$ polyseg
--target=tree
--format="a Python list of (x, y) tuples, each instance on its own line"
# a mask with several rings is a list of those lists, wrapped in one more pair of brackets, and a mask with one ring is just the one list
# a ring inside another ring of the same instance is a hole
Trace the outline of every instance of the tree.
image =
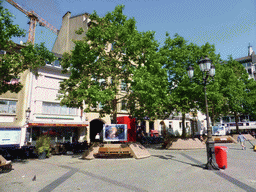
[(256, 116), (256, 96), (255, 98), (256, 92), (256, 81), (253, 79), (248, 79), (248, 81), (246, 81), (246, 90), (245, 99), (243, 105), (244, 111), (244, 115), (249, 115), (251, 119), (253, 119), (255, 122)]
[(223, 96), (227, 98), (227, 102), (228, 112), (233, 115), (235, 116), (236, 126), (236, 131), (239, 132), (238, 122), (238, 118), (240, 114), (244, 114), (245, 110), (244, 106), (247, 102), (246, 103), (247, 92), (246, 85), (248, 81), (248, 75), (245, 69), (242, 64), (235, 60), (233, 60), (232, 56), (230, 56), (227, 62), (223, 63), (223, 67), (221, 71), (219, 71), (220, 75), (220, 79), (221, 90), (220, 90), (223, 95)]
[(43, 43), (42, 44), (33, 46), (33, 45), (29, 43), (24, 46), (18, 45), (9, 40), (13, 37), (18, 37), (25, 36), (25, 31), (18, 26), (13, 24), (13, 17), (8, 10), (3, 8), (0, 3), (0, 48), (1, 52), (0, 57), (0, 94), (6, 93), (8, 91), (14, 92), (18, 92), (23, 88), (22, 84), (18, 80), (21, 73), (28, 69), (35, 69), (39, 67), (45, 65), (45, 60), (53, 61), (54, 55), (48, 51), (45, 47)]
[(161, 63), (163, 58), (158, 50), (159, 45), (154, 39), (154, 32), (149, 31), (147, 32), (141, 33), (140, 41), (137, 41), (137, 46), (140, 47), (141, 51), (144, 54), (135, 61), (138, 65), (134, 70), (132, 74), (132, 79), (131, 86), (128, 99), (128, 108), (130, 112), (131, 116), (135, 117), (140, 120), (142, 120), (148, 117), (152, 120), (157, 119), (163, 119), (170, 115), (167, 112), (171, 106), (170, 105), (168, 91), (168, 85), (167, 72), (163, 67)]
[[(206, 86), (207, 96), (208, 106), (209, 116), (211, 120), (212, 125), (214, 125), (215, 121), (222, 115), (227, 113), (228, 109), (226, 104), (227, 102), (227, 98), (222, 95), (221, 91), (222, 87), (219, 85), (221, 85), (220, 81), (222, 81), (221, 76), (221, 71), (223, 70), (222, 65), (222, 61), (220, 57), (220, 54), (216, 54), (215, 51), (215, 46), (208, 43), (205, 43), (207, 44), (201, 46), (200, 49), (201, 52), (200, 55), (205, 56), (207, 55), (210, 59), (215, 67), (216, 71), (214, 78), (208, 78), (207, 84)], [(198, 70), (195, 70), (195, 76), (196, 81), (198, 81), (200, 85), (199, 91), (197, 93), (197, 100), (196, 98), (199, 107), (201, 111), (206, 112), (206, 110), (203, 86), (203, 81), (202, 79), (203, 75), (198, 66), (194, 66)]]
[[(149, 58), (155, 56), (156, 49), (158, 45), (154, 40), (152, 32), (138, 32), (135, 26), (136, 22), (134, 18), (127, 19), (127, 16), (123, 15), (124, 5), (118, 5), (113, 12), (109, 12), (101, 19), (95, 11), (90, 17), (91, 21), (90, 28), (87, 32), (85, 39), (74, 41), (75, 45), (74, 50), (70, 53), (64, 53), (62, 61), (63, 72), (71, 71), (69, 79), (63, 81), (61, 84), (60, 94), (61, 104), (71, 107), (78, 107), (82, 108), (85, 104), (85, 111), (89, 112), (99, 104), (101, 104), (101, 109), (99, 112), (101, 116), (112, 113), (114, 122), (116, 122), (117, 110), (117, 104), (122, 103), (124, 109), (131, 109), (133, 115), (138, 115), (134, 112), (135, 104), (141, 104), (141, 102), (134, 102), (138, 98), (143, 96), (134, 93), (139, 89), (139, 75), (145, 72), (144, 80), (150, 76), (146, 69), (151, 68), (151, 73), (155, 66), (150, 67), (154, 62), (149, 62)], [(156, 67), (154, 73), (158, 73), (159, 67)], [(80, 34), (84, 32), (80, 29), (78, 32)], [(144, 112), (144, 108), (142, 106), (141, 111)], [(129, 102), (132, 98), (133, 102)], [(132, 89), (135, 92), (131, 93)]]
[(196, 45), (192, 43), (188, 44), (188, 42), (182, 37), (177, 34), (176, 33), (173, 39), (170, 38), (167, 32), (166, 37), (165, 44), (160, 51), (162, 55), (165, 59), (163, 64), (165, 69), (167, 70), (168, 78), (168, 87), (170, 95), (171, 101), (170, 105), (174, 107), (170, 108), (169, 113), (173, 112), (173, 108), (177, 111), (182, 113), (182, 137), (185, 137), (186, 135), (185, 114), (189, 112), (192, 109), (196, 108), (197, 104), (195, 99), (198, 91), (198, 84), (190, 82), (189, 78), (187, 74), (187, 69), (189, 65), (193, 65), (197, 62), (200, 57), (200, 48)]

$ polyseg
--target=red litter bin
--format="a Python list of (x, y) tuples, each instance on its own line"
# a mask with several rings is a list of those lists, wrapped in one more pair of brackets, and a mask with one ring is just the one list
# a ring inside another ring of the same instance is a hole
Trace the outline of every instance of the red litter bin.
[(219, 168), (224, 169), (228, 168), (227, 167), (227, 150), (228, 148), (224, 146), (215, 146), (215, 153), (216, 163), (217, 163)]

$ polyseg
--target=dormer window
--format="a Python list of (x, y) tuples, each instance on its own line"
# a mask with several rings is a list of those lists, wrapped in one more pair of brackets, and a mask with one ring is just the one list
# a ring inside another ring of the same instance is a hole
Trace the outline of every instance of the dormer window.
[(60, 64), (61, 58), (58, 58), (58, 59), (54, 61), (54, 66), (59, 67), (60, 67)]

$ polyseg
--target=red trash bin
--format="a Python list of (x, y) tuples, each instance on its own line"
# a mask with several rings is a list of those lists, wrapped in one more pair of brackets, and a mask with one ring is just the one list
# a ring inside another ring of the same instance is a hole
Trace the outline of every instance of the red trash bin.
[(227, 150), (228, 148), (224, 146), (215, 146), (215, 153), (216, 163), (217, 163), (219, 168), (224, 169), (228, 168), (227, 167)]

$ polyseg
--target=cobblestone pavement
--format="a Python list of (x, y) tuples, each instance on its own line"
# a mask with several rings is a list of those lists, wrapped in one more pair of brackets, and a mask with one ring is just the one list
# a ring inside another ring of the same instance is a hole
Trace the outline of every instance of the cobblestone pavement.
[(203, 168), (206, 161), (206, 149), (188, 150), (165, 150), (154, 147), (148, 148), (149, 152), (151, 153), (151, 157), (137, 160), (132, 158), (120, 159), (105, 159), (83, 160), (78, 157), (67, 156), (53, 156), (48, 159), (42, 160), (31, 160), (20, 162), (13, 162), (13, 171), (0, 174), (0, 191), (7, 191), (13, 192), (17, 191), (30, 192), (38, 191), (42, 192), (53, 191), (55, 192), (60, 191), (105, 191), (103, 192), (114, 191), (137, 191), (141, 192), (148, 191), (216, 191), (256, 191), (256, 154), (249, 143), (246, 143), (248, 150), (241, 150), (240, 144), (217, 144), (228, 147), (228, 167), (224, 170), (207, 170)]

